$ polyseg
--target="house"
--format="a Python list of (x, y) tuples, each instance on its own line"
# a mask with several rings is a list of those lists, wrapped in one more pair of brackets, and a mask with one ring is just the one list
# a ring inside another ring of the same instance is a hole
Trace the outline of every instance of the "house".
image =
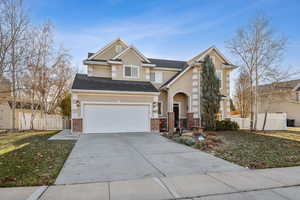
[(230, 110), (229, 96), (230, 92), (230, 72), (236, 68), (214, 45), (187, 61), (170, 60), (149, 58), (144, 55), (136, 48), (128, 45), (121, 39), (117, 39), (107, 45), (96, 53), (89, 53), (87, 59), (83, 61), (87, 68), (87, 74), (76, 74), (71, 90), (72, 96), (72, 132), (97, 133), (122, 132), (145, 132), (149, 131), (158, 132), (163, 127), (167, 127), (169, 131), (173, 131), (175, 127), (190, 129), (194, 126), (200, 126), (200, 104), (201, 100), (200, 93), (200, 88), (201, 82), (200, 77), (203, 60), (206, 55), (210, 55), (215, 65), (217, 74), (221, 81), (221, 93), (224, 96), (221, 103), (221, 110), (222, 118), (227, 118)]
[(300, 79), (298, 80), (294, 80), (282, 82), (271, 84), (260, 86), (258, 103), (259, 103), (258, 110), (259, 108), (259, 113), (263, 113), (268, 112), (274, 113), (279, 112), (286, 113), (289, 120), (294, 120), (296, 126), (300, 126)]

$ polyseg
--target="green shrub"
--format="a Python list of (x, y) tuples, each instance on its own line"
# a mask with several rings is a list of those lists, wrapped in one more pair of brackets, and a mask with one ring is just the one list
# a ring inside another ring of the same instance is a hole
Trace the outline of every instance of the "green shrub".
[(196, 144), (195, 140), (193, 138), (185, 136), (182, 136), (175, 138), (176, 141), (183, 144), (190, 146), (192, 146)]
[(234, 131), (239, 130), (239, 126), (236, 122), (228, 120), (220, 120), (222, 121), (217, 121), (216, 126), (216, 130), (219, 131)]

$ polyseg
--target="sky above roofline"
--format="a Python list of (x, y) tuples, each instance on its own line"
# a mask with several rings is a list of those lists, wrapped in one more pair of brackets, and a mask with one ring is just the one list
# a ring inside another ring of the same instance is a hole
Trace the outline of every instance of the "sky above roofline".
[(84, 70), (82, 61), (87, 58), (87, 52), (96, 52), (106, 44), (119, 37), (129, 44), (133, 45), (147, 57), (177, 60), (187, 60), (204, 50), (213, 45), (217, 46), (225, 56), (235, 64), (239, 61), (231, 55), (226, 47), (226, 41), (232, 38), (235, 31), (248, 23), (250, 19), (258, 13), (263, 13), (271, 19), (271, 24), (274, 29), (289, 39), (287, 50), (282, 65), (286, 67), (300, 67), (299, 53), (300, 49), (300, 30), (299, 26), (300, 12), (300, 2), (296, 0), (290, 0), (286, 2), (279, 0), (238, 0), (222, 1), (200, 0), (151, 0), (147, 1), (104, 0), (100, 1), (94, 0), (87, 1), (73, 0), (27, 0), (25, 4), (29, 7), (34, 23), (41, 23), (49, 18), (55, 24), (55, 41), (68, 49), (73, 58), (74, 65)]

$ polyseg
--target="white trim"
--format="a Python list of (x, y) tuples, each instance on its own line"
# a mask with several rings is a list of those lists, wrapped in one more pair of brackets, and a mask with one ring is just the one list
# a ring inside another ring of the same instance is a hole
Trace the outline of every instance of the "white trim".
[(161, 93), (157, 92), (141, 92), (125, 91), (121, 91), (105, 90), (92, 90), (76, 89), (71, 89), (72, 92), (78, 92), (93, 93), (122, 93), (120, 94), (124, 93), (127, 94), (125, 93), (132, 94), (149, 94), (158, 95)]
[(117, 38), (117, 39), (109, 43), (102, 48), (98, 51), (95, 53), (90, 57), (89, 56), (88, 60), (94, 59), (93, 58), (102, 53), (111, 46), (115, 43), (119, 41), (124, 44), (124, 46), (128, 47), (128, 46), (121, 38)]
[[(128, 64), (130, 65), (123, 65), (123, 78), (132, 79), (139, 79), (140, 77), (140, 67), (136, 65)], [(125, 73), (125, 67), (136, 68), (137, 68), (137, 76), (136, 77), (132, 76), (126, 76)]]
[(107, 62), (110, 64), (124, 64), (120, 61), (116, 61), (108, 60)]
[(116, 59), (118, 58), (128, 51), (128, 50), (133, 49), (136, 54), (145, 61), (149, 63), (151, 63), (146, 57), (133, 46), (132, 45), (130, 46), (118, 54), (111, 59)]
[(155, 67), (156, 65), (157, 64), (153, 64), (143, 63), (142, 66), (147, 67)]
[(171, 68), (155, 67), (155, 70), (159, 70), (172, 71), (181, 71), (181, 69)]
[(100, 61), (94, 61), (84, 60), (83, 63), (85, 65), (91, 64), (98, 65), (110, 65), (105, 61), (106, 62)]
[[(163, 81), (163, 72), (159, 71), (150, 71), (150, 75), (149, 73), (150, 77), (150, 81), (154, 83), (162, 83)], [(151, 73), (154, 73), (154, 80), (151, 80)]]
[(91, 101), (82, 101), (81, 103), (81, 107), (82, 125), (82, 130), (83, 134), (88, 134), (85, 131), (85, 122), (84, 109), (84, 105), (148, 105), (149, 107), (149, 128), (151, 131), (151, 120), (153, 112), (152, 107), (152, 103), (146, 102), (109, 102)]

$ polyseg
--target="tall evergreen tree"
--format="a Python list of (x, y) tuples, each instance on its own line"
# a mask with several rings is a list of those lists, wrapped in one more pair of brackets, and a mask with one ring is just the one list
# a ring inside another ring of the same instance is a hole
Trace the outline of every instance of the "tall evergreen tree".
[(221, 96), (220, 91), (220, 81), (217, 76), (216, 73), (214, 65), (210, 56), (206, 56), (204, 60), (204, 62), (201, 75), (201, 108), (202, 122), (206, 130), (215, 130), (216, 128), (216, 115), (219, 111), (220, 107)]

